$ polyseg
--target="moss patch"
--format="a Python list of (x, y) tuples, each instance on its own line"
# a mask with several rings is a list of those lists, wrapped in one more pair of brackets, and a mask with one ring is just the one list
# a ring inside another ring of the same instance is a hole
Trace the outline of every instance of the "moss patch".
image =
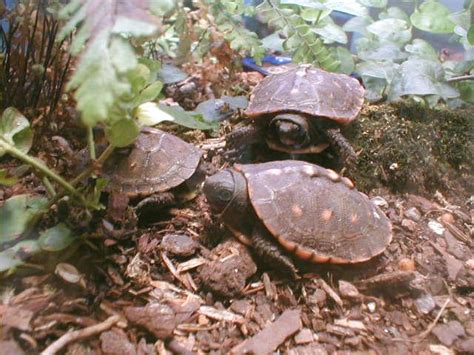
[(416, 104), (403, 102), (395, 105), (367, 105), (363, 110), (356, 124), (349, 128), (348, 135), (359, 155), (358, 168), (350, 174), (362, 190), (368, 190), (378, 187), (385, 186), (396, 192), (431, 192), (438, 190), (450, 194), (451, 190), (461, 188), (467, 190), (472, 183), (474, 141), (474, 114), (472, 108), (460, 110), (439, 109), (435, 110), (426, 108)]

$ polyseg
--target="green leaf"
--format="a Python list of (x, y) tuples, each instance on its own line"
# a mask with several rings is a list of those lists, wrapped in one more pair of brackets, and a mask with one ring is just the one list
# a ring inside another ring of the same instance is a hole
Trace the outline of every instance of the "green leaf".
[[(33, 133), (30, 127), (29, 121), (17, 109), (10, 107), (3, 111), (2, 117), (0, 119), (0, 139), (13, 146), (25, 153), (27, 153), (31, 147), (33, 138)], [(0, 157), (4, 155), (5, 151), (0, 147)]]
[(162, 81), (165, 84), (170, 84), (179, 82), (184, 80), (189, 76), (187, 73), (180, 69), (175, 66), (168, 64), (164, 64), (158, 73), (158, 79)]
[(156, 24), (151, 22), (142, 21), (129, 17), (121, 16), (117, 16), (113, 27), (111, 32), (117, 34), (124, 34), (135, 37), (148, 36), (152, 35), (158, 28)]
[(464, 80), (466, 81), (461, 81), (456, 83), (456, 86), (460, 93), (460, 98), (466, 102), (473, 104), (474, 104), (474, 81)]
[(411, 54), (411, 57), (415, 58), (435, 60), (438, 60), (438, 55), (435, 49), (427, 42), (421, 39), (414, 39), (412, 43), (405, 46), (406, 51)]
[(355, 0), (327, 0), (324, 4), (327, 8), (333, 10), (342, 12), (356, 16), (368, 16), (368, 9)]
[(135, 53), (133, 49), (129, 43), (120, 37), (116, 37), (111, 40), (110, 49), (110, 54), (112, 62), (115, 67), (119, 73), (123, 73), (133, 69), (139, 64), (136, 58)]
[(377, 36), (382, 40), (399, 44), (403, 44), (407, 42), (411, 39), (411, 31), (407, 22), (403, 20), (397, 19), (384, 19), (375, 22), (367, 26), (367, 31)]
[(25, 260), (30, 257), (41, 252), (41, 249), (38, 242), (35, 240), (25, 240), (18, 243), (12, 247), (7, 249), (0, 252), (0, 272), (10, 271), (20, 265), (24, 264)]
[(106, 128), (106, 134), (108, 141), (112, 144), (117, 147), (124, 147), (129, 145), (134, 142), (139, 133), (140, 129), (135, 120), (131, 119), (126, 119), (124, 118), (113, 123), (111, 126)]
[(172, 0), (149, 0), (151, 12), (157, 16), (169, 16), (169, 13), (173, 11), (176, 7), (176, 1)]
[(134, 101), (134, 105), (137, 106), (141, 104), (146, 102), (155, 100), (157, 98), (161, 91), (163, 87), (163, 83), (159, 81), (155, 81), (155, 82), (145, 87), (135, 99)]
[(0, 245), (6, 242), (10, 242), (20, 237), (22, 233), (26, 230), (32, 217), (42, 209), (47, 204), (47, 199), (43, 197), (35, 195), (24, 194), (14, 196), (5, 201), (4, 205), (0, 207)]
[(245, 109), (248, 104), (248, 99), (244, 96), (240, 96), (234, 97), (224, 96), (219, 99), (210, 99), (206, 101), (202, 102), (195, 108), (194, 112), (202, 114), (203, 118), (206, 122), (221, 121), (231, 116), (239, 109)]
[(339, 72), (347, 74), (351, 74), (354, 71), (355, 65), (352, 53), (346, 48), (344, 47), (335, 47), (337, 48), (332, 48), (332, 52), (334, 57), (340, 62)]
[(424, 59), (409, 59), (401, 64), (399, 74), (395, 76), (390, 88), (388, 100), (395, 100), (402, 96), (409, 95), (416, 95), (420, 96), (433, 95), (437, 95), (445, 99), (459, 97), (459, 92), (454, 88), (445, 82), (444, 71), (440, 63)]
[(15, 177), (9, 176), (8, 171), (5, 169), (0, 169), (0, 186), (12, 186), (18, 182), (18, 179)]
[(389, 61), (382, 62), (370, 61), (366, 61), (358, 64), (357, 67), (357, 72), (362, 76), (378, 78), (384, 79), (389, 83), (399, 70), (400, 65)]
[(369, 25), (374, 22), (373, 21), (370, 17), (366, 16), (368, 17), (354, 17), (350, 19), (343, 25), (342, 29), (347, 32), (355, 32), (363, 34), (367, 33), (366, 27)]
[(449, 19), (451, 13), (449, 9), (435, 0), (428, 0), (419, 6), (410, 17), (412, 24), (419, 29), (422, 30), (435, 33), (452, 33), (456, 24)]
[(467, 37), (469, 44), (474, 45), (474, 25), (471, 25), (468, 31), (467, 36)]
[(406, 58), (407, 54), (402, 51), (398, 44), (382, 44), (378, 41), (365, 38), (360, 38), (356, 43), (357, 51), (360, 59), (366, 60), (383, 61), (385, 60), (390, 61), (398, 61)]
[(370, 7), (380, 8), (384, 8), (387, 4), (387, 0), (359, 0), (359, 2), (363, 5)]
[(331, 43), (335, 42), (343, 44), (347, 44), (347, 38), (346, 34), (342, 29), (342, 28), (331, 21), (328, 21), (324, 26), (320, 27), (312, 28), (311, 31), (320, 35), (323, 39), (324, 43)]
[(171, 106), (160, 104), (159, 107), (161, 110), (170, 115), (174, 118), (174, 122), (185, 127), (193, 129), (206, 130), (214, 130), (218, 128), (218, 123), (214, 122), (206, 122), (201, 114), (190, 112), (185, 111), (182, 107), (175, 105)]
[(282, 52), (283, 50), (283, 40), (276, 31), (270, 35), (262, 39), (262, 44), (265, 49), (273, 51), (278, 51)]
[(390, 18), (403, 20), (410, 23), (410, 19), (406, 12), (401, 9), (398, 7), (391, 7), (384, 11), (379, 14), (379, 19), (388, 19)]
[(328, 16), (329, 16), (332, 11), (333, 10), (327, 9), (323, 6), (322, 5), (321, 9), (311, 8), (305, 8), (301, 9), (300, 14), (301, 16), (305, 21), (312, 22), (320, 21), (324, 19)]
[(312, 0), (281, 0), (280, 3), (282, 5), (296, 5), (301, 7), (305, 7), (317, 9), (322, 10), (327, 8), (320, 2)]
[(60, 222), (60, 224), (41, 232), (38, 241), (40, 246), (43, 250), (51, 252), (55, 252), (63, 250), (68, 247), (68, 246), (77, 239), (73, 235), (71, 230), (64, 224)]

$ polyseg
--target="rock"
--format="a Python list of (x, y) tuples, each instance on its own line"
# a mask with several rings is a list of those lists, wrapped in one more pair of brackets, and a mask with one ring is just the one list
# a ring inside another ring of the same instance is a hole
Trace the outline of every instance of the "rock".
[(416, 229), (418, 224), (412, 220), (404, 218), (401, 222), (401, 226), (406, 229), (412, 232), (414, 232)]
[(295, 335), (294, 339), (296, 344), (299, 345), (310, 343), (314, 341), (314, 337), (313, 333), (310, 329), (306, 328), (303, 328), (299, 333)]
[(447, 230), (446, 230), (444, 234), (444, 237), (446, 241), (447, 245), (447, 251), (457, 258), (463, 260), (467, 259), (468, 255), (467, 254), (467, 250), (464, 249), (464, 245), (460, 242)]
[(300, 308), (295, 310), (287, 310), (272, 323), (251, 338), (246, 339), (231, 350), (232, 355), (251, 353), (255, 355), (265, 355), (273, 352), (289, 337), (298, 331), (302, 327), (301, 318), (301, 312)]
[(229, 308), (234, 312), (244, 316), (250, 311), (252, 307), (249, 301), (243, 300), (234, 300)]
[(324, 346), (316, 344), (309, 344), (311, 345), (302, 346), (298, 346), (288, 351), (288, 355), (327, 355), (328, 353)]
[(411, 207), (413, 208), (410, 208), (404, 212), (404, 215), (411, 220), (416, 222), (420, 221), (421, 217), (421, 213), (419, 211), (416, 207)]
[(165, 339), (171, 336), (176, 325), (175, 311), (170, 306), (159, 303), (152, 303), (142, 307), (126, 307), (124, 310), (124, 314), (129, 321), (145, 328), (160, 339)]
[(339, 280), (339, 292), (342, 298), (356, 298), (360, 295), (358, 290), (354, 285), (349, 282), (343, 280)]
[(125, 332), (117, 327), (113, 329), (105, 332), (100, 335), (101, 347), (104, 354), (131, 355), (136, 354), (136, 350), (134, 345), (130, 342)]
[(383, 197), (379, 196), (376, 196), (371, 199), (371, 200), (376, 206), (384, 208), (388, 208), (388, 202)]
[(446, 252), (443, 256), (445, 261), (449, 280), (453, 281), (457, 279), (456, 278), (459, 272), (463, 266), (463, 262), (462, 262), (451, 255), (447, 253)]
[(199, 245), (195, 240), (184, 234), (168, 234), (163, 237), (161, 244), (161, 248), (166, 251), (173, 255), (183, 257), (187, 257), (193, 255), (196, 251)]
[(442, 344), (449, 347), (460, 337), (465, 335), (465, 331), (463, 327), (460, 322), (456, 321), (451, 321), (447, 323), (435, 326), (432, 332), (438, 339)]
[(367, 305), (367, 307), (370, 313), (374, 313), (376, 309), (376, 303), (374, 302), (369, 302)]
[(428, 227), (436, 234), (442, 236), (445, 231), (445, 229), (443, 225), (435, 220), (434, 221), (433, 219), (428, 222)]
[(450, 213), (443, 213), (440, 218), (440, 221), (446, 224), (453, 224), (455, 221), (453, 215)]
[(457, 348), (461, 351), (466, 353), (473, 354), (474, 352), (474, 337), (471, 337), (466, 340), (460, 341), (458, 344)]
[(215, 260), (209, 262), (201, 266), (198, 270), (199, 278), (204, 288), (221, 296), (230, 298), (241, 293), (245, 286), (246, 280), (256, 272), (257, 268), (255, 263), (246, 247), (234, 239), (231, 239), (224, 243), (220, 244), (210, 253), (215, 256)]
[(428, 314), (436, 307), (436, 303), (432, 296), (428, 293), (424, 294), (415, 300), (415, 304), (417, 308), (418, 311), (423, 314)]

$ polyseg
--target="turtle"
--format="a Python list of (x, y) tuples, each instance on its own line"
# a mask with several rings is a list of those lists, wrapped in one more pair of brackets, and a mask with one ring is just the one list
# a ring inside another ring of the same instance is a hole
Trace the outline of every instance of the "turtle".
[(155, 209), (160, 206), (166, 206), (176, 203), (176, 192), (186, 191), (193, 188), (203, 180), (202, 172), (200, 168), (202, 155), (202, 151), (193, 145), (184, 141), (176, 136), (158, 129), (144, 126), (132, 145), (123, 149), (117, 149), (104, 163), (102, 172), (104, 177), (109, 180), (105, 190), (110, 193), (125, 195), (131, 200), (139, 201), (136, 208), (139, 213), (145, 209)]
[(341, 176), (334, 171), (307, 162), (295, 160), (283, 160), (254, 164), (235, 164), (233, 168), (223, 170), (207, 178), (203, 187), (203, 191), (214, 213), (218, 214), (231, 232), (243, 243), (254, 248), (258, 256), (270, 263), (276, 263), (284, 270), (294, 276), (297, 272), (292, 256), (302, 260), (318, 263), (349, 264), (364, 262), (382, 253), (392, 240), (392, 229), (391, 222), (379, 208), (364, 194), (356, 189), (350, 179)]
[(355, 162), (356, 154), (350, 144), (342, 134), (340, 129), (356, 119), (363, 105), (365, 90), (358, 80), (345, 74), (333, 73), (319, 69), (307, 64), (291, 67), (286, 71), (268, 76), (264, 79), (253, 89), (248, 106), (244, 113), (246, 117), (252, 120), (254, 124), (238, 128), (231, 132), (227, 139), (230, 155), (239, 155), (248, 143), (252, 144), (265, 141), (271, 149), (292, 154), (319, 153), (331, 146), (335, 147), (344, 162)]

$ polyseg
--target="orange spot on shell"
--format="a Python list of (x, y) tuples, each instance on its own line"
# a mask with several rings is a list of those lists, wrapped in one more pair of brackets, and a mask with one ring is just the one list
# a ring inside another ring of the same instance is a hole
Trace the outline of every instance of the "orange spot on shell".
[(356, 214), (352, 214), (350, 218), (351, 222), (351, 223), (355, 223), (359, 220), (359, 216)]
[(321, 215), (321, 218), (325, 221), (329, 221), (331, 218), (333, 214), (333, 211), (329, 209), (325, 209), (325, 211), (324, 209)]
[(303, 260), (309, 260), (313, 258), (314, 253), (303, 248), (297, 247), (296, 252), (295, 251), (296, 256)]
[(341, 179), (344, 184), (351, 189), (353, 189), (355, 187), (353, 182), (348, 178), (344, 177), (341, 178), (343, 179)]
[(295, 204), (295, 205), (292, 206), (291, 209), (292, 212), (295, 217), (301, 217), (303, 215), (303, 211), (302, 211), (301, 207)]
[(324, 263), (328, 261), (329, 259), (329, 257), (317, 255), (313, 255), (312, 260), (312, 262), (317, 263)]
[(341, 178), (339, 174), (338, 174), (334, 171), (330, 169), (327, 169), (327, 175), (329, 179), (335, 182), (340, 180)]

